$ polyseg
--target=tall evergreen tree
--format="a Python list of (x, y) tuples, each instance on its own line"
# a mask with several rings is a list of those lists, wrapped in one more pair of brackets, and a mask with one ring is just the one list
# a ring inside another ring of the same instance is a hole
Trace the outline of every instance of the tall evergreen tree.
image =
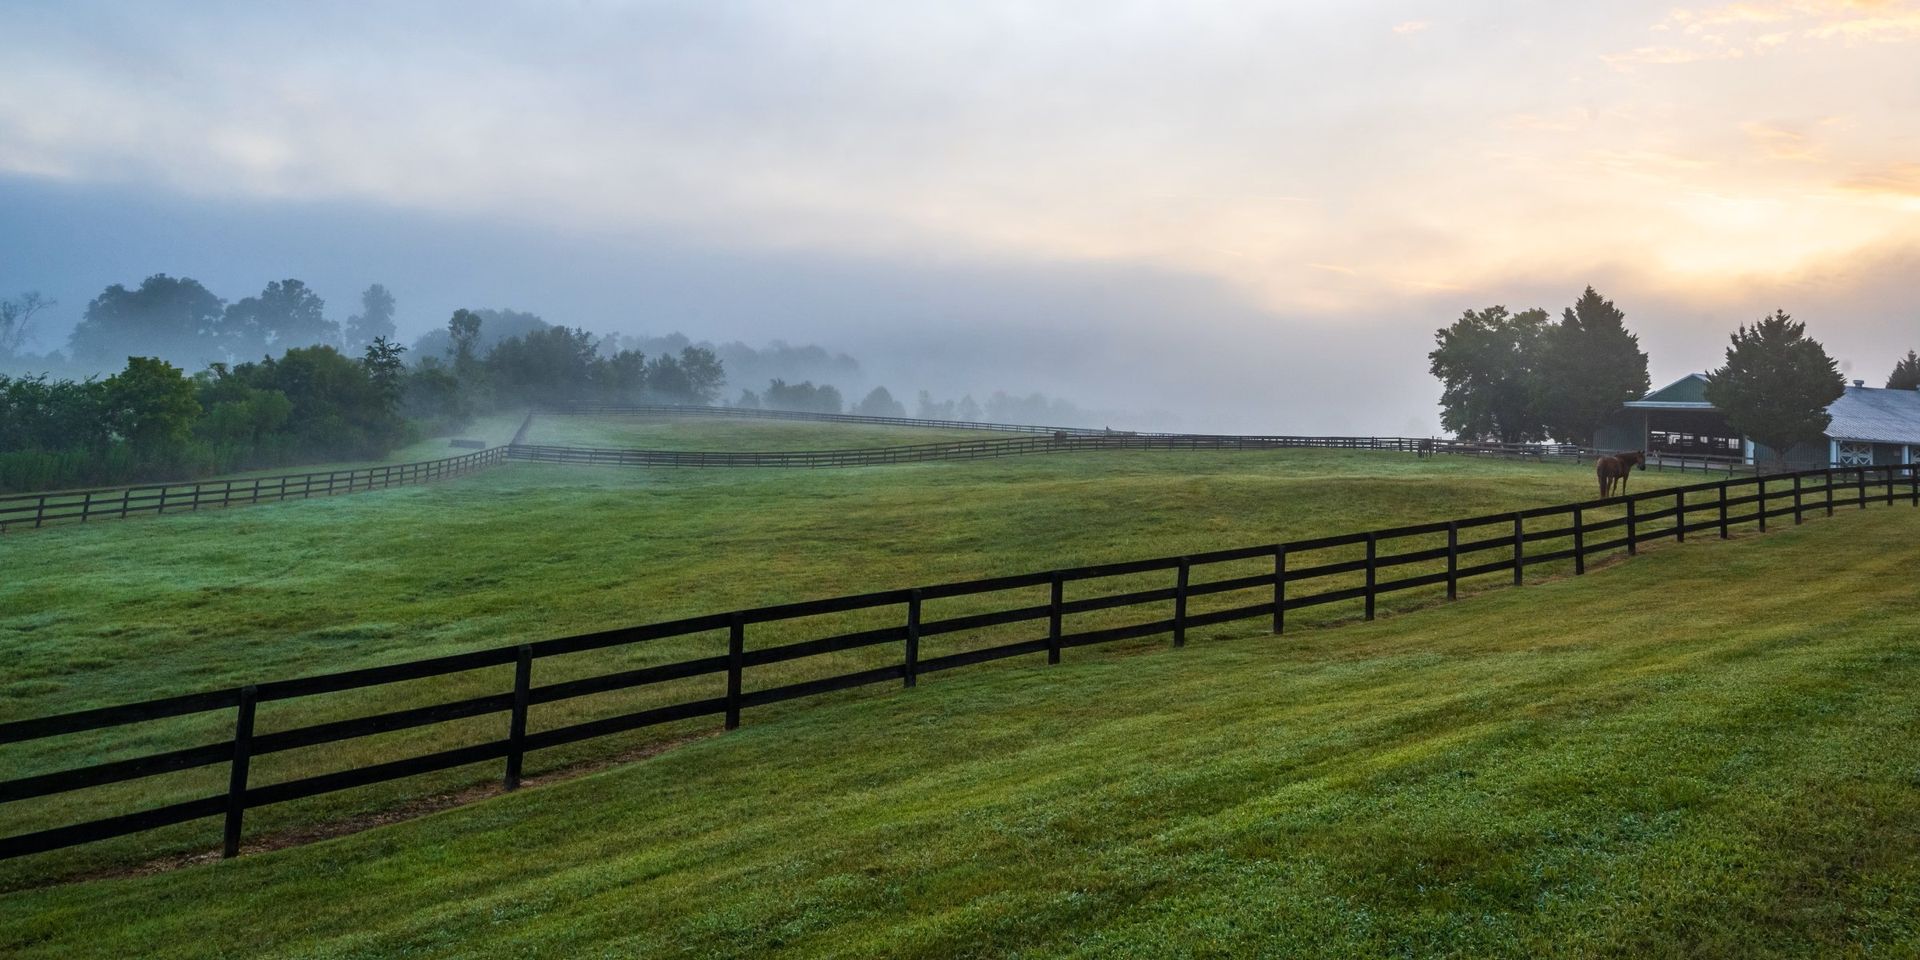
[(1805, 325), (1779, 310), (1750, 327), (1743, 324), (1731, 338), (1724, 365), (1708, 375), (1705, 398), (1724, 414), (1732, 429), (1772, 449), (1776, 462), (1781, 462), (1792, 445), (1820, 441), (1831, 419), (1826, 408), (1844, 394), (1844, 380), (1820, 343), (1805, 336)]
[(1890, 389), (1920, 389), (1920, 355), (1910, 349), (1906, 356), (1897, 363), (1885, 386)]
[(1540, 439), (1546, 434), (1533, 408), (1530, 388), (1538, 343), (1549, 322), (1546, 312), (1538, 308), (1511, 315), (1504, 306), (1495, 305), (1479, 311), (1467, 310), (1451, 325), (1435, 332), (1436, 349), (1429, 353), (1431, 373), (1442, 381), (1441, 418), (1444, 428), (1463, 439), (1526, 442)]
[(1589, 286), (1557, 324), (1547, 328), (1540, 337), (1531, 386), (1532, 405), (1549, 436), (1584, 446), (1590, 446), (1598, 426), (1626, 402), (1643, 397), (1650, 388), (1647, 355), (1639, 348), (1637, 337), (1625, 328), (1623, 313)]

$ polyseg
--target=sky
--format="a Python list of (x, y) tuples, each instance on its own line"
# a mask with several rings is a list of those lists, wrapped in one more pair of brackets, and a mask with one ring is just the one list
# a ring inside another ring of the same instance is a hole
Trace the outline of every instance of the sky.
[(1877, 381), (1920, 336), (1910, 279), (1920, 265), (1920, 3), (1756, 0), (1744, 3), (1236, 2), (555, 2), (536, 4), (0, 3), (9, 63), (0, 87), (0, 296), (34, 288), (57, 299), (38, 346), (51, 349), (100, 288), (161, 272), (190, 275), (232, 300), (282, 276), (307, 279), (343, 318), (370, 281), (395, 290), (405, 335), (440, 325), (456, 306), (511, 307), (597, 330), (816, 343), (855, 354), (893, 392), (1049, 392), (1145, 426), (1286, 432), (1433, 432), (1438, 387), (1425, 370), (1433, 331), (1471, 307), (1567, 307), (1589, 283), (1624, 309), (1661, 382), (1717, 364), (1732, 328), (1782, 307), (1806, 322), (1852, 375)]

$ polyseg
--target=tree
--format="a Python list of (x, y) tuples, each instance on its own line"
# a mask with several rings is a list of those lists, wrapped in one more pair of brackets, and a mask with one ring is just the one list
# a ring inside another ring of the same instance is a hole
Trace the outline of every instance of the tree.
[(808, 380), (794, 385), (776, 378), (770, 381), (762, 399), (766, 408), (771, 409), (826, 413), (840, 413), (842, 409), (842, 396), (834, 386), (822, 384), (817, 386)]
[(14, 357), (24, 348), (30, 337), (32, 320), (34, 316), (44, 310), (57, 305), (56, 301), (46, 299), (37, 291), (24, 292), (15, 300), (0, 301), (0, 360)]
[(905, 417), (906, 411), (904, 405), (894, 399), (884, 386), (877, 386), (853, 408), (853, 412), (858, 415), (878, 417)]
[(1626, 402), (1643, 397), (1650, 387), (1647, 356), (1639, 349), (1637, 337), (1624, 328), (1624, 314), (1589, 285), (1574, 306), (1565, 310), (1559, 324), (1547, 327), (1538, 342), (1532, 372), (1531, 402), (1548, 436), (1590, 447), (1597, 427)]
[(195, 280), (156, 274), (143, 281), (137, 290), (130, 291), (116, 283), (91, 301), (69, 338), (69, 351), (76, 361), (115, 368), (131, 356), (173, 358), (199, 364), (218, 358), (220, 350), (216, 340), (224, 302)]
[(1920, 389), (1920, 355), (1910, 349), (1906, 356), (1897, 363), (1886, 383), (1887, 389), (1903, 389), (1907, 390)]
[(922, 390), (918, 392), (915, 416), (920, 419), (941, 420), (954, 420), (954, 400), (935, 401), (929, 391)]
[(750, 389), (743, 388), (740, 397), (732, 404), (735, 408), (755, 410), (761, 409), (761, 399), (759, 395)]
[(228, 306), (220, 322), (220, 338), (232, 357), (238, 358), (258, 356), (273, 351), (284, 351), (290, 347), (339, 343), (339, 325), (324, 316), (324, 301), (299, 279), (268, 282), (260, 295), (243, 299)]
[(1820, 441), (1831, 419), (1826, 408), (1844, 394), (1844, 380), (1820, 343), (1805, 336), (1805, 325), (1779, 310), (1750, 327), (1743, 324), (1731, 338), (1724, 366), (1708, 374), (1704, 397), (1725, 415), (1732, 429), (1771, 449), (1778, 463), (1795, 444)]
[(476, 351), (481, 332), (482, 318), (474, 312), (463, 308), (455, 311), (448, 323), (449, 344), (446, 355), (452, 360), (455, 375), (463, 380), (469, 378), (478, 361)]
[(377, 336), (365, 349), (362, 361), (375, 388), (384, 399), (389, 410), (397, 409), (403, 392), (405, 368), (402, 357), (407, 348), (392, 342), (385, 336)]
[(963, 396), (957, 403), (955, 411), (955, 418), (961, 421), (970, 422), (978, 422), (983, 414), (980, 406), (969, 394)]
[(348, 317), (344, 329), (345, 345), (348, 350), (358, 350), (368, 346), (380, 339), (392, 340), (397, 332), (393, 319), (396, 298), (382, 285), (375, 283), (361, 294), (362, 308), (360, 313)]
[(648, 362), (646, 377), (647, 392), (654, 398), (676, 403), (709, 404), (715, 400), (725, 380), (724, 368), (712, 351), (699, 347), (688, 346), (681, 349), (677, 357), (669, 354), (659, 356)]
[(104, 413), (108, 424), (140, 454), (150, 456), (164, 452), (166, 448), (186, 438), (194, 422), (201, 414), (194, 383), (177, 367), (158, 358), (136, 356), (128, 359), (125, 369), (105, 381)]
[(501, 402), (560, 402), (578, 400), (592, 387), (598, 358), (594, 336), (585, 330), (555, 325), (497, 343), (484, 360), (488, 379)]
[(1442, 381), (1441, 418), (1443, 428), (1464, 439), (1518, 443), (1538, 440), (1547, 435), (1532, 401), (1533, 367), (1537, 345), (1549, 321), (1545, 312), (1537, 308), (1510, 315), (1504, 306), (1494, 305), (1479, 311), (1467, 310), (1451, 325), (1435, 332), (1436, 349), (1429, 353), (1431, 373)]

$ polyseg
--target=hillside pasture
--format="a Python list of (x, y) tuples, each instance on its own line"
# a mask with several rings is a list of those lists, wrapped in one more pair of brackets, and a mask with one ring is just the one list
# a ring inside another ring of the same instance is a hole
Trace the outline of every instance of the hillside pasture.
[[(511, 465), (452, 482), (344, 497), (30, 533), (0, 541), (17, 575), (0, 586), (0, 635), (12, 655), (0, 669), (6, 720), (266, 680), (353, 668), (721, 611), (880, 589), (1230, 547), (1507, 510), (1580, 498), (1591, 479), (1575, 466), (1320, 451), (1094, 453), (858, 471), (651, 470)], [(136, 738), (114, 730), (0, 748), (8, 767), (27, 775), (217, 740), (231, 729), (225, 712), (143, 726)], [(497, 692), (510, 686), (510, 667), (272, 704), (261, 709), (260, 732)], [(496, 715), (259, 758), (254, 782), (269, 783), (493, 738), (503, 718)], [(489, 764), (249, 812), (249, 835), (267, 835), (387, 810), (429, 794), (489, 783), (499, 775)], [(15, 884), (209, 846), (219, 824), (207, 821), (4, 864), (0, 881)], [(725, 635), (702, 635), (541, 661), (539, 683), (712, 655)], [(533, 712), (533, 731), (713, 694), (709, 677), (545, 705)], [(221, 791), (225, 768), (210, 767), (88, 792), (89, 816), (105, 815)], [(689, 721), (530, 755), (534, 776), (653, 748), (713, 728), (712, 721)], [(763, 668), (750, 675), (751, 690), (898, 661), (891, 645)], [(750, 631), (750, 649), (897, 623), (897, 609), (823, 617)], [(0, 823), (9, 834), (72, 821), (70, 803), (38, 801), (0, 806)], [(929, 640), (924, 657), (1025, 638), (1033, 628), (1004, 626)], [(929, 619), (1045, 601), (1041, 594), (954, 600), (927, 611)], [(1091, 629), (1165, 615), (1114, 609), (1080, 616), (1068, 629)], [(1353, 604), (1299, 612), (1296, 630), (1355, 618)], [(1383, 615), (1436, 602), (1438, 589), (1383, 597)], [(750, 711), (748, 725), (812, 708), (811, 701)], [(1083, 654), (1108, 657), (1165, 643), (1150, 637)], [(1194, 640), (1261, 632), (1245, 623), (1193, 632)], [(1161, 587), (1163, 577), (1145, 575), (1110, 589)], [(1250, 603), (1245, 594), (1219, 594), (1207, 603)], [(1261, 573), (1257, 561), (1219, 577)], [(1644, 473), (1637, 484), (1683, 478)], [(1022, 669), (1023, 661), (976, 670)]]
[(812, 705), (630, 765), (331, 841), (190, 869), (10, 893), (0, 917), (0, 952), (25, 957), (624, 955), (985, 957), (990, 956), (1878, 956), (1920, 952), (1920, 743), (1910, 735), (1920, 709), (1919, 512), (1904, 507), (1790, 527), (1764, 537), (1655, 548), (1630, 564), (1338, 630), (1258, 637), (937, 676), (915, 690)]

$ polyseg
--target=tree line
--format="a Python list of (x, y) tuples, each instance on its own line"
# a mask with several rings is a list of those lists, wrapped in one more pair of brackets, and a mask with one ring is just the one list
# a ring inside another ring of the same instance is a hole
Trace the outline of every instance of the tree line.
[[(1559, 441), (1590, 448), (1599, 428), (1625, 404), (1648, 393), (1647, 357), (1615, 304), (1589, 287), (1556, 321), (1538, 307), (1513, 314), (1500, 305), (1470, 311), (1435, 333), (1436, 347), (1429, 355), (1431, 373), (1442, 382), (1441, 423), (1462, 439), (1516, 443)], [(1796, 444), (1819, 442), (1832, 420), (1826, 409), (1844, 394), (1845, 381), (1823, 345), (1807, 335), (1805, 325), (1780, 309), (1751, 325), (1742, 324), (1732, 335), (1722, 365), (1707, 374), (1706, 399), (1726, 417), (1730, 429), (1770, 448), (1780, 458)], [(1885, 385), (1894, 389), (1920, 389), (1920, 355), (1911, 350), (1897, 362)]]

